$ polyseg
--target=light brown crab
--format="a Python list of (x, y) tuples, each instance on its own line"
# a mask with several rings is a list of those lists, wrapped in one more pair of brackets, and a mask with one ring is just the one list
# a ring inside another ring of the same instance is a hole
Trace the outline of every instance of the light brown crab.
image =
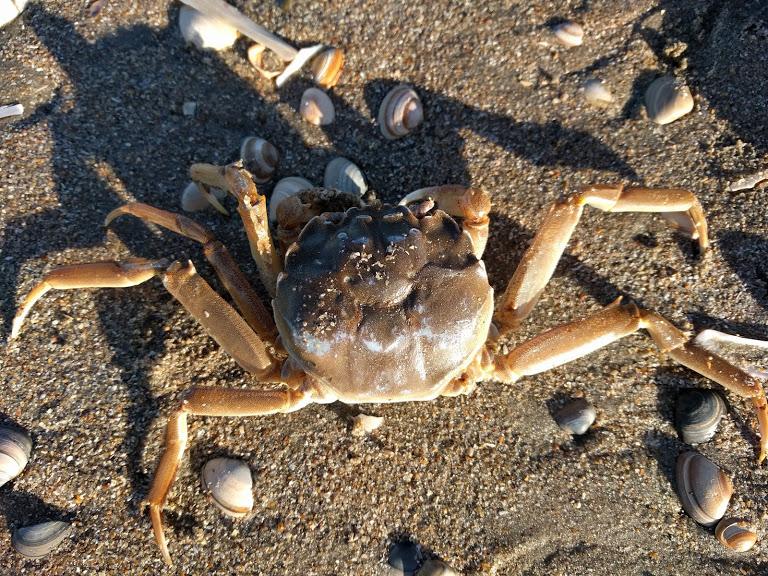
[(270, 235), (265, 197), (259, 193), (248, 173), (238, 168), (197, 164), (190, 169), (193, 179), (202, 185), (222, 188), (235, 196), (261, 280), (272, 297), (272, 313), (263, 304), (226, 249), (208, 230), (186, 217), (138, 203), (125, 205), (107, 215), (107, 224), (120, 215), (130, 214), (201, 242), (205, 254), (240, 310), (240, 315), (198, 275), (192, 263), (137, 260), (80, 264), (53, 269), (27, 296), (13, 322), (14, 337), (32, 306), (50, 288), (131, 287), (160, 274), (166, 288), (234, 359), (258, 381), (284, 383), (280, 390), (249, 390), (199, 386), (189, 390), (169, 418), (166, 441), (147, 499), (155, 537), (167, 563), (171, 561), (163, 531), (161, 513), (187, 444), (187, 415), (252, 416), (294, 411), (314, 402), (378, 403), (424, 400), (469, 393), (481, 380), (511, 381), (572, 361), (643, 327), (663, 353), (736, 393), (754, 400), (761, 434), (759, 460), (763, 461), (768, 443), (768, 409), (763, 389), (751, 376), (693, 342), (659, 314), (617, 301), (596, 314), (552, 329), (501, 355), (495, 345), (497, 335), (513, 329), (529, 314), (552, 275), (586, 204), (607, 211), (659, 212), (698, 241), (702, 253), (708, 245), (706, 220), (698, 200), (688, 190), (591, 186), (553, 204), (494, 311), (494, 299), (481, 258), (488, 238), (490, 199), (484, 191), (456, 186), (440, 186), (409, 193), (398, 206), (364, 205), (357, 197), (317, 188), (283, 200), (278, 208), (277, 249)]

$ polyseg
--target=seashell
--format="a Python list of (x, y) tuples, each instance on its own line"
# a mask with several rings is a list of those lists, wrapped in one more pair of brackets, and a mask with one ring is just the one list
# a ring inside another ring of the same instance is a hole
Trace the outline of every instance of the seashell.
[(705, 457), (692, 451), (682, 453), (678, 456), (676, 468), (676, 481), (679, 498), (684, 509), (696, 522), (705, 526), (712, 526), (723, 516), (728, 506), (733, 490), (732, 481), (720, 468)]
[(400, 138), (412, 132), (423, 120), (423, 106), (419, 97), (415, 90), (408, 85), (402, 84), (392, 89), (385, 97), (379, 109), (378, 120), (382, 134), (388, 139), (392, 140)]
[(2, 27), (14, 20), (24, 9), (27, 3), (27, 0), (0, 0), (0, 27)]
[(16, 428), (0, 427), (0, 487), (18, 476), (25, 467), (28, 462), (31, 453), (32, 445), (32, 441), (28, 434), (24, 431)]
[(428, 559), (422, 566), (418, 572), (418, 576), (460, 576), (460, 573), (442, 561), (435, 559)]
[(190, 182), (185, 188), (181, 196), (181, 206), (184, 211), (192, 212), (201, 211), (212, 206), (227, 215), (227, 212), (217, 200), (226, 197), (226, 192), (217, 188), (212, 188), (211, 191), (212, 198), (204, 193), (199, 184), (195, 182)]
[(336, 85), (342, 72), (344, 61), (344, 54), (342, 50), (335, 48), (330, 48), (317, 55), (312, 61), (312, 71), (315, 82), (323, 88), (328, 89)]
[(404, 541), (393, 544), (389, 551), (388, 558), (388, 565), (404, 574), (413, 574), (419, 567), (423, 559), (421, 551), (418, 545), (409, 541)]
[(384, 422), (384, 418), (365, 414), (359, 414), (353, 417), (352, 434), (356, 436), (363, 436), (372, 432), (381, 426)]
[(614, 101), (614, 97), (601, 80), (597, 79), (588, 79), (583, 86), (584, 94), (587, 101), (594, 106), (599, 107), (606, 107)]
[(339, 157), (332, 160), (326, 167), (324, 177), (324, 187), (352, 193), (356, 194), (361, 197), (367, 190), (367, 185), (363, 174), (359, 167), (346, 158)]
[(24, 106), (21, 104), (10, 105), (0, 106), (0, 119), (10, 117), (23, 115), (24, 111)]
[(292, 176), (281, 179), (275, 186), (269, 201), (269, 218), (271, 222), (276, 222), (277, 218), (277, 205), (286, 198), (297, 194), (303, 190), (316, 187), (313, 184), (304, 178)]
[(193, 44), (199, 49), (225, 50), (231, 47), (235, 42), (238, 36), (237, 30), (220, 19), (202, 13), (188, 6), (181, 6), (179, 13), (179, 26), (185, 42)]
[(28, 558), (39, 558), (46, 555), (58, 546), (66, 537), (70, 535), (72, 528), (71, 524), (61, 521), (48, 521), (43, 523), (21, 528), (14, 531), (12, 538), (12, 545), (19, 553)]
[(692, 96), (688, 88), (682, 81), (670, 76), (662, 76), (650, 84), (645, 95), (645, 104), (650, 119), (656, 123), (662, 125), (672, 122), (691, 112), (694, 104)]
[(283, 69), (270, 70), (264, 63), (264, 59), (266, 47), (257, 43), (250, 46), (247, 51), (247, 57), (252, 66), (265, 78), (269, 80), (280, 75)]
[(757, 535), (748, 521), (742, 518), (724, 518), (718, 524), (715, 531), (716, 537), (724, 546), (738, 552), (744, 552), (749, 550), (753, 547), (757, 540)]
[(224, 458), (216, 458), (207, 462), (202, 471), (202, 486), (209, 494), (214, 504), (230, 517), (242, 517), (248, 514), (253, 508), (252, 479), (250, 468), (243, 462), (239, 460)]
[(332, 102), (329, 96), (321, 90), (316, 88), (308, 88), (303, 94), (300, 106), (300, 113), (305, 120), (314, 125), (327, 125), (333, 122), (335, 115), (335, 110)]
[(721, 395), (715, 391), (706, 389), (690, 389), (681, 392), (677, 399), (676, 412), (676, 425), (682, 440), (689, 444), (694, 444), (706, 442), (714, 436), (720, 421), (726, 412), (726, 405)]
[(593, 406), (586, 400), (582, 398), (576, 398), (569, 402), (561, 408), (554, 414), (554, 418), (560, 428), (571, 434), (580, 435), (585, 433), (594, 422), (596, 417), (596, 412)]
[(276, 148), (269, 142), (261, 138), (253, 137), (248, 137), (243, 140), (240, 149), (240, 153), (244, 167), (250, 172), (255, 183), (264, 183), (269, 181), (274, 174), (279, 160), (279, 154)]
[(577, 23), (570, 21), (566, 21), (556, 25), (552, 29), (553, 33), (558, 41), (563, 45), (567, 47), (572, 47), (581, 45), (583, 42), (583, 36), (584, 32), (582, 27)]

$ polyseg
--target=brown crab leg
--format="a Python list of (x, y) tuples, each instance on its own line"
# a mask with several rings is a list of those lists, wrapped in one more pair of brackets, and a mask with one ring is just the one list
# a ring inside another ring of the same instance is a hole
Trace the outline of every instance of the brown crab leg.
[(277, 276), (282, 270), (282, 263), (273, 243), (269, 230), (266, 197), (258, 193), (255, 184), (246, 171), (232, 166), (221, 167), (209, 164), (198, 163), (190, 166), (190, 176), (195, 181), (226, 190), (238, 200), (238, 210), (244, 225), (253, 257), (263, 283), (272, 297), (275, 293)]
[(399, 203), (404, 205), (429, 199), (433, 199), (437, 207), (452, 216), (460, 218), (462, 229), (468, 233), (472, 240), (474, 252), (478, 259), (482, 258), (487, 242), (489, 230), (491, 202), (489, 195), (484, 190), (456, 185), (445, 185), (419, 189), (406, 195)]
[(659, 212), (675, 226), (690, 234), (693, 239), (697, 239), (702, 253), (708, 248), (707, 226), (702, 207), (692, 192), (680, 189), (625, 188), (619, 186), (591, 186), (564, 200), (557, 201), (551, 206), (532, 243), (524, 255), (508, 285), (495, 316), (495, 321), (501, 333), (506, 333), (520, 324), (530, 313), (550, 279), (581, 216), (585, 204), (609, 212)]
[(154, 534), (158, 545), (167, 564), (172, 564), (163, 529), (161, 513), (174, 480), (187, 443), (187, 415), (242, 417), (249, 416), (257, 416), (291, 412), (300, 409), (311, 402), (311, 394), (290, 389), (276, 390), (254, 390), (232, 389), (221, 387), (194, 387), (186, 393), (179, 407), (169, 418), (166, 433), (165, 447), (159, 461), (152, 483), (149, 495), (143, 504), (148, 505)]
[(270, 343), (275, 343), (277, 330), (271, 314), (266, 308), (246, 277), (224, 245), (216, 239), (212, 233), (203, 226), (188, 217), (141, 203), (130, 203), (117, 208), (108, 214), (105, 221), (105, 227), (120, 215), (130, 215), (155, 224), (203, 244), (204, 253), (245, 319), (258, 335), (262, 339)]
[(556, 327), (535, 337), (512, 350), (506, 356), (497, 356), (495, 360), (495, 377), (503, 381), (512, 382), (523, 376), (539, 373), (561, 365), (586, 355), (642, 328), (646, 330), (661, 351), (668, 354), (679, 363), (720, 384), (728, 390), (741, 396), (751, 398), (756, 409), (761, 439), (758, 460), (762, 463), (768, 449), (768, 407), (764, 391), (755, 378), (716, 355), (690, 341), (686, 335), (665, 319), (656, 313), (640, 309), (632, 303), (621, 305), (620, 300), (587, 318)]

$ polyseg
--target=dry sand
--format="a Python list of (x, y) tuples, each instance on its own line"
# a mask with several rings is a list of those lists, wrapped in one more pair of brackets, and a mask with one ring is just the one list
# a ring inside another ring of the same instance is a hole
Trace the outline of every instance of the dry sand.
[[(767, 166), (768, 8), (764, 1), (722, 2), (715, 0), (467, 3), (324, 2), (296, 0), (287, 12), (271, 2), (235, 2), (256, 20), (298, 45), (320, 41), (344, 47), (349, 58), (340, 84), (332, 92), (338, 120), (324, 130), (303, 123), (296, 111), (306, 79), (275, 93), (246, 63), (243, 45), (218, 55), (185, 48), (177, 28), (177, 3), (111, 0), (97, 17), (87, 17), (86, 2), (49, 1), (31, 4), (22, 18), (0, 31), (0, 104), (24, 103), (25, 116), (0, 122), (0, 282), (2, 286), (0, 416), (28, 428), (36, 443), (30, 464), (18, 479), (0, 489), (0, 574), (245, 574), (294, 575), (381, 574), (389, 542), (408, 537), (469, 574), (613, 574), (662, 575), (767, 574), (765, 538), (768, 468), (755, 468), (756, 421), (749, 403), (728, 393), (730, 410), (714, 440), (698, 449), (727, 469), (736, 486), (730, 512), (756, 520), (761, 541), (749, 554), (732, 554), (682, 512), (671, 481), (681, 444), (671, 421), (678, 389), (710, 383), (658, 356), (646, 335), (638, 334), (572, 364), (509, 386), (489, 382), (468, 398), (362, 408), (387, 420), (380, 429), (363, 439), (350, 433), (350, 409), (315, 405), (294, 414), (245, 420), (192, 418), (191, 448), (169, 501), (166, 516), (175, 569), (165, 569), (138, 504), (145, 497), (162, 441), (165, 418), (179, 392), (196, 383), (247, 386), (248, 378), (154, 281), (133, 289), (51, 293), (37, 306), (18, 342), (7, 341), (15, 304), (45, 271), (59, 264), (129, 256), (192, 258), (209, 278), (213, 277), (195, 244), (127, 220), (103, 229), (106, 212), (131, 199), (175, 210), (191, 161), (232, 162), (242, 137), (254, 134), (269, 138), (282, 152), (279, 176), (300, 175), (318, 182), (329, 158), (340, 154), (358, 162), (381, 198), (391, 201), (418, 187), (446, 183), (479, 185), (490, 191), (495, 206), (486, 263), (495, 290), (502, 291), (549, 202), (584, 183), (617, 181), (690, 188), (701, 198), (711, 225), (713, 250), (700, 262), (691, 242), (671, 232), (657, 216), (587, 212), (556, 276), (516, 341), (604, 306), (620, 294), (658, 311), (686, 330), (712, 328), (768, 340), (768, 193), (761, 189), (727, 193), (728, 182)], [(201, 494), (197, 474), (207, 457), (224, 454), (244, 458), (254, 470), (256, 507), (247, 521), (226, 520)], [(372, 119), (387, 88), (398, 82), (412, 83), (423, 98), (427, 120), (417, 132), (399, 142), (384, 141)], [(677, 72), (696, 97), (693, 113), (663, 128), (648, 121), (641, 104), (644, 87), (663, 72)], [(10, 532), (20, 526), (62, 516), (74, 522), (74, 536), (44, 560), (25, 560), (10, 549)], [(585, 394), (598, 408), (598, 421), (587, 437), (574, 442), (555, 426), (549, 412), (561, 397)], [(199, 218), (229, 244), (249, 275), (256, 277), (239, 221), (209, 212)], [(556, 45), (547, 27), (559, 18), (573, 18), (585, 27), (584, 46), (569, 49)], [(589, 76), (603, 78), (618, 100), (604, 111), (589, 107), (578, 89)], [(196, 117), (181, 114), (186, 101), (197, 102)]]

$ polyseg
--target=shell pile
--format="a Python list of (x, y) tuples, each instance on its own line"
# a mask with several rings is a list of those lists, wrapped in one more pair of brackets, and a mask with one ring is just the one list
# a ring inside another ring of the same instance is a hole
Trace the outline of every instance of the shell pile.
[(28, 462), (31, 453), (32, 443), (31, 439), (27, 433), (20, 429), (5, 427), (0, 427), (0, 486), (1, 486), (17, 477), (25, 467)]
[(248, 137), (243, 140), (240, 149), (240, 153), (243, 165), (251, 174), (255, 183), (265, 183), (272, 179), (278, 164), (279, 158), (279, 154), (275, 146), (266, 140), (256, 137)]
[(45, 556), (60, 544), (71, 533), (72, 529), (71, 524), (61, 521), (50, 521), (22, 528), (20, 528), (14, 531), (12, 538), (12, 545), (19, 553), (28, 558), (39, 558)]
[(179, 25), (182, 36), (186, 42), (194, 45), (199, 49), (225, 50), (231, 47), (237, 39), (238, 33), (236, 29), (221, 20), (202, 13), (184, 4), (180, 9), (179, 16)]
[(226, 458), (215, 458), (206, 463), (202, 472), (202, 484), (204, 489), (210, 496), (214, 504), (222, 510), (226, 515), (238, 518), (246, 515), (253, 509), (252, 478), (250, 469), (243, 461)]
[(300, 115), (308, 122), (318, 126), (327, 125), (333, 122), (335, 118), (335, 110), (332, 102), (329, 96), (324, 92), (317, 88), (309, 88), (303, 93), (300, 105)]
[(382, 134), (388, 139), (392, 140), (400, 138), (410, 133), (420, 125), (423, 120), (423, 105), (416, 91), (408, 85), (402, 84), (392, 89), (385, 97), (379, 109), (378, 120)]
[(724, 515), (733, 492), (733, 486), (731, 480), (720, 468), (705, 457), (692, 451), (682, 453), (678, 456), (676, 468), (676, 481), (679, 498), (684, 509), (696, 522), (705, 526), (711, 526), (717, 523)]
[(682, 440), (689, 444), (695, 444), (707, 442), (714, 436), (720, 421), (726, 412), (726, 405), (721, 395), (715, 391), (706, 389), (690, 389), (681, 392), (678, 398), (676, 408), (676, 425)]
[(670, 76), (662, 76), (654, 81), (648, 88), (645, 95), (645, 103), (649, 118), (656, 123), (662, 125), (670, 123), (689, 113), (693, 109), (694, 101), (688, 88), (682, 81)]

